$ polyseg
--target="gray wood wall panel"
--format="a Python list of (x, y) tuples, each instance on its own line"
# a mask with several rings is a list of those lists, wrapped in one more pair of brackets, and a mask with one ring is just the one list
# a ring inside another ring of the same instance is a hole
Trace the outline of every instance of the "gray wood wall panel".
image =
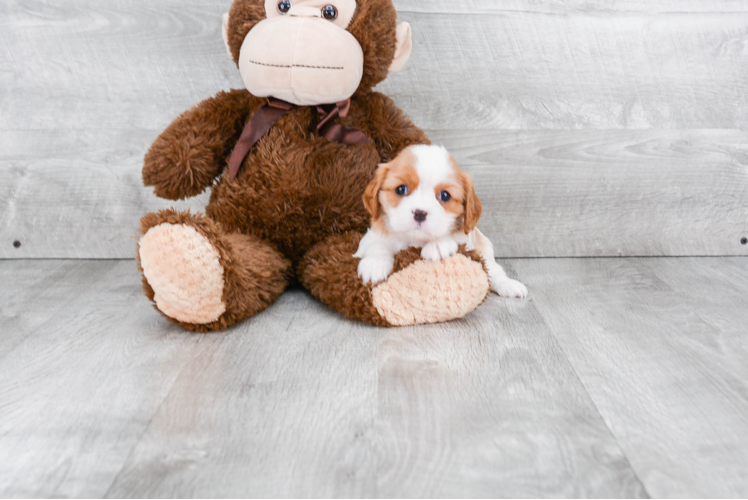
[[(485, 210), (480, 226), (493, 240), (499, 256), (521, 257), (538, 256), (699, 255), (748, 254), (748, 246), (741, 245), (741, 238), (748, 235), (748, 205), (744, 202), (748, 187), (748, 134), (735, 130), (654, 130), (548, 131), (432, 131), (431, 138), (451, 149), (465, 170), (473, 174)], [(135, 254), (137, 221), (146, 211), (174, 206), (199, 210), (207, 203), (207, 195), (178, 204), (156, 198), (141, 186), (140, 170), (142, 153), (157, 133), (150, 131), (127, 132), (128, 140), (111, 139), (124, 136), (120, 130), (0, 132), (0, 138), (8, 138), (4, 153), (11, 166), (0, 178), (0, 196), (6, 207), (0, 214), (0, 231), (3, 236), (0, 256), (32, 258), (132, 258)], [(23, 244), (18, 250), (11, 245), (16, 239)]]
[[(748, 118), (748, 67), (745, 44), (748, 2), (723, 0), (713, 2), (625, 1), (495, 2), (399, 0), (401, 18), (414, 24), (415, 50), (407, 69), (381, 85), (421, 126), (456, 152), (480, 180), (481, 196), (491, 210), (481, 225), (497, 240), (500, 256), (660, 255), (745, 255), (748, 249), (738, 243), (746, 232), (746, 149), (741, 143)], [(44, 0), (14, 0), (0, 4), (0, 258), (132, 258), (138, 217), (168, 205), (140, 185), (139, 168), (148, 145), (177, 114), (221, 89), (241, 86), (236, 70), (225, 54), (220, 35), (220, 16), (230, 1), (71, 0), (64, 5)], [(483, 142), (527, 144), (506, 157)], [(178, 205), (200, 209), (205, 197)], [(559, 147), (578, 151), (559, 160)]]
[(611, 13), (644, 13), (648, 14), (671, 13), (687, 14), (702, 13), (748, 12), (748, 0), (720, 0), (716, 1), (694, 0), (594, 0), (557, 0), (549, 1), (515, 0), (394, 0), (400, 11), (432, 13), (456, 13), (461, 14), (510, 12), (566, 14), (571, 13), (589, 13), (605, 15)]
[(480, 225), (492, 239), (500, 256), (612, 256), (748, 254), (748, 247), (740, 243), (748, 233), (748, 133), (735, 130), (640, 130), (564, 131), (439, 132), (431, 135), (447, 146), (466, 170), (474, 175), (478, 193), (485, 206)]

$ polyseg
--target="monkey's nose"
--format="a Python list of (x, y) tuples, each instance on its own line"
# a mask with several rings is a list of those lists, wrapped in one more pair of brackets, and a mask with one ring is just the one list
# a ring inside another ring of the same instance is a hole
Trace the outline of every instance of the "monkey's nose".
[(307, 5), (295, 5), (288, 11), (288, 15), (292, 17), (322, 17), (321, 8), (312, 7)]
[(420, 223), (425, 221), (427, 217), (427, 212), (420, 210), (415, 210), (414, 213), (414, 219), (418, 222)]

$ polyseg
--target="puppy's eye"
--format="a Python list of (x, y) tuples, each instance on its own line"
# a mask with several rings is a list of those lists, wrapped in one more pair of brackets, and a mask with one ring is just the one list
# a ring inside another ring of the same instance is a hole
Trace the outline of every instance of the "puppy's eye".
[(443, 202), (445, 203), (449, 202), (452, 198), (452, 196), (446, 191), (441, 191), (439, 195), (439, 199)]
[(398, 187), (397, 187), (395, 191), (398, 196), (405, 196), (407, 195), (409, 191), (407, 186), (406, 185), (402, 185)]
[(290, 9), (291, 9), (292, 5), (290, 0), (283, 0), (278, 3), (278, 11), (282, 14), (287, 14)]
[(326, 5), (322, 10), (322, 14), (324, 18), (330, 21), (332, 21), (336, 19), (338, 15), (338, 11), (336, 7), (332, 5)]

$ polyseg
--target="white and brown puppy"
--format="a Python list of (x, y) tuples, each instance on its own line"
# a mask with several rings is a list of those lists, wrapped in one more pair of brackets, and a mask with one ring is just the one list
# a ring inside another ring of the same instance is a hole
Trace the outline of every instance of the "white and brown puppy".
[(420, 247), (423, 259), (440, 260), (457, 253), (459, 245), (465, 244), (468, 250), (476, 250), (484, 259), (493, 291), (504, 297), (525, 298), (528, 292), (524, 284), (509, 278), (495, 260), (493, 245), (476, 227), (482, 211), (482, 206), (475, 192), (471, 177), (463, 172), (446, 149), (438, 146), (419, 145), (407, 148), (390, 163), (380, 165), (373, 180), (364, 193), (364, 203), (372, 218), (372, 226), (362, 240), (355, 256), (361, 259), (357, 272), (364, 282), (375, 284), (385, 280), (393, 269), (395, 254), (408, 247)]

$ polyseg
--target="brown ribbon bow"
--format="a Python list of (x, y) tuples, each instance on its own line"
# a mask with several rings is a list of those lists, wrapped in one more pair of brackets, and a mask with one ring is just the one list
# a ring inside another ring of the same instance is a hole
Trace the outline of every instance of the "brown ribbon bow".
[[(268, 98), (268, 103), (254, 114), (247, 123), (229, 159), (229, 173), (232, 180), (236, 178), (243, 163), (252, 148), (270, 129), (276, 122), (297, 106), (293, 104), (273, 98)], [(351, 99), (334, 104), (315, 106), (320, 121), (317, 127), (317, 132), (332, 142), (351, 145), (358, 144), (366, 144), (368, 140), (364, 133), (359, 130), (341, 125), (335, 122), (336, 118), (344, 118), (348, 116), (351, 105)]]

